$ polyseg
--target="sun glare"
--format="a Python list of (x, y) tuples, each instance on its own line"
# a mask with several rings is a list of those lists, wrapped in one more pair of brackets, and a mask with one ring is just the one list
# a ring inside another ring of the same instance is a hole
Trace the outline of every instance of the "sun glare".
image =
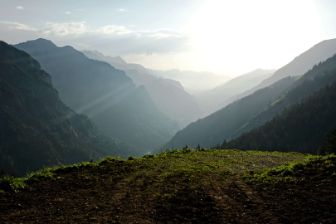
[[(198, 10), (194, 12), (187, 23), (185, 28), (191, 37), (193, 54), (192, 59), (200, 68), (198, 69), (210, 68), (219, 72), (223, 71), (235, 73), (239, 73), (253, 69), (257, 66), (262, 66), (265, 68), (275, 68), (282, 65), (288, 61), (288, 55), (295, 55), (320, 39), (320, 19), (313, 1), (307, 0), (294, 1), (288, 0), (279, 1), (261, 0), (253, 1), (241, 0), (233, 1), (211, 0), (205, 2)], [(312, 34), (311, 29), (317, 31)], [(308, 34), (310, 38), (306, 38)]]

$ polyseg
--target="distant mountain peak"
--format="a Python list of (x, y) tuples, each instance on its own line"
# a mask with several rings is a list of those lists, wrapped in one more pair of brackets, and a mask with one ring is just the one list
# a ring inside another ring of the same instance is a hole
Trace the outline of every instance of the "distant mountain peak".
[(109, 56), (102, 53), (96, 50), (84, 50), (83, 53), (90, 58), (92, 58), (96, 60), (106, 61), (106, 59), (108, 59), (112, 61), (114, 63), (116, 63), (120, 65), (125, 65), (128, 63), (120, 56)]
[(127, 63), (123, 58), (119, 56), (116, 56), (111, 58), (114, 58), (114, 60), (120, 62), (118, 63), (123, 63), (123, 64)]
[(49, 49), (52, 48), (57, 48), (57, 46), (50, 40), (42, 38), (38, 38), (38, 39), (27, 41), (23, 43), (33, 43), (38, 46)]
[(324, 61), (336, 54), (336, 38), (322, 41), (316, 44), (296, 57), (291, 61), (287, 64), (276, 71), (274, 73), (272, 76), (262, 82), (259, 87), (260, 88), (266, 87), (287, 76), (301, 76), (311, 69), (315, 65), (319, 64), (319, 63)]
[(274, 69), (270, 69), (256, 68), (256, 69), (248, 73), (271, 73), (277, 71)]

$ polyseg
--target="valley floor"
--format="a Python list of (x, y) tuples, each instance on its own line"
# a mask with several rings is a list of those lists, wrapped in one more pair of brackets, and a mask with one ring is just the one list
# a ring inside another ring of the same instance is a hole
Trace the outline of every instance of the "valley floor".
[(55, 169), (48, 169), (24, 179), (10, 179), (0, 182), (3, 190), (0, 194), (0, 223), (190, 223), (336, 223), (336, 156), (315, 157), (297, 153), (290, 153), (226, 150), (196, 151), (184, 150), (164, 153), (158, 155), (126, 160), (109, 158), (97, 163), (87, 163)]

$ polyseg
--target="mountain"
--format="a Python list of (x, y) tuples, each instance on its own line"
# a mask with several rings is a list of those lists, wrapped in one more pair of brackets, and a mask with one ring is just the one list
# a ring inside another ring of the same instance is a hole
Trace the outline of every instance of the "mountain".
[(248, 73), (237, 77), (215, 88), (201, 93), (196, 96), (200, 106), (203, 110), (203, 114), (207, 115), (216, 111), (224, 107), (230, 103), (242, 97), (245, 92), (255, 87), (259, 84), (265, 79), (272, 75), (275, 72), (272, 70), (266, 70), (258, 69)]
[(238, 137), (242, 133), (249, 131), (264, 124), (272, 119), (283, 111), (300, 102), (306, 98), (312, 95), (316, 92), (324, 88), (336, 80), (336, 56), (333, 56), (324, 62), (314, 66), (314, 67), (302, 76), (293, 84), (288, 92), (282, 94), (277, 100), (272, 102), (267, 109), (262, 112), (257, 116), (250, 120), (239, 132), (232, 136), (234, 138)]
[(197, 103), (193, 96), (186, 92), (180, 83), (174, 80), (159, 77), (152, 74), (154, 71), (147, 69), (140, 65), (126, 63), (122, 58), (106, 56), (96, 51), (85, 51), (84, 54), (90, 58), (97, 60), (104, 61), (110, 64), (116, 68), (125, 71), (126, 75), (130, 77), (137, 86), (143, 85), (146, 89), (156, 105), (157, 105), (158, 109), (171, 119), (178, 122), (180, 129), (201, 116), (201, 113)]
[(121, 71), (114, 68), (106, 63), (89, 59), (80, 52), (69, 46), (62, 47), (58, 47), (49, 40), (42, 39), (38, 39), (16, 45), (17, 48), (27, 52), (38, 61), (39, 61), (43, 69), (47, 71), (51, 75), (53, 84), (58, 91), (62, 100), (73, 109), (78, 112), (87, 114), (91, 116), (96, 113), (101, 104), (111, 103), (111, 98), (116, 102), (122, 99), (122, 95), (135, 87), (130, 79)]
[(317, 153), (319, 148), (324, 145), (328, 135), (332, 130), (336, 128), (336, 121), (335, 117), (336, 111), (336, 105), (334, 101), (336, 98), (336, 82), (331, 85), (326, 87), (304, 101), (290, 108), (264, 125), (233, 140), (224, 145), (224, 147), (231, 147), (243, 149), (256, 149), (261, 148), (266, 150), (289, 151), (296, 151), (312, 153)]
[[(178, 132), (168, 144), (171, 147), (182, 146), (188, 144), (195, 145), (200, 144), (203, 146), (212, 146), (219, 144), (225, 140), (227, 141), (238, 137), (242, 134), (259, 127), (271, 120), (285, 110), (307, 98), (336, 80), (336, 55), (317, 65), (294, 82), (294, 78), (287, 77), (277, 82), (270, 86), (260, 90), (251, 95), (241, 99), (229, 105), (225, 108), (197, 122), (190, 125), (182, 131)], [(285, 80), (292, 80), (283, 87), (279, 88), (273, 88)]]
[[(41, 66), (52, 76), (52, 80), (63, 101), (77, 112), (83, 113), (89, 117), (105, 135), (118, 139), (134, 147), (134, 154), (140, 154), (157, 148), (171, 137), (177, 129), (176, 124), (159, 111), (148, 94), (137, 94), (146, 90), (139, 90), (132, 81), (123, 71), (116, 69), (109, 64), (105, 62), (89, 59), (82, 53), (69, 46), (59, 47), (54, 44), (50, 41), (42, 39), (38, 39), (16, 45), (16, 47), (27, 52), (40, 62)], [(143, 139), (139, 143), (138, 136), (140, 132)]]
[(63, 104), (58, 95), (57, 91), (53, 88), (49, 74), (42, 70), (38, 62), (36, 61), (26, 53), (6, 44), (5, 42), (0, 42), (0, 159), (0, 168), (3, 172), (18, 175), (47, 166), (66, 164), (87, 160), (95, 159), (110, 154), (123, 154), (121, 147), (111, 140), (101, 136), (90, 122), (87, 117), (77, 114)]
[[(83, 51), (83, 52), (87, 57), (95, 60), (102, 61), (106, 62), (110, 64), (114, 67), (121, 70), (125, 71), (130, 70), (134, 70), (138, 71), (142, 73), (146, 73), (149, 71), (145, 67), (139, 64), (131, 63), (127, 63), (124, 59), (119, 56), (114, 57), (105, 55), (98, 51), (92, 50), (94, 51), (90, 51), (86, 50), (88, 51)], [(134, 80), (135, 83), (138, 84), (137, 81), (138, 80)], [(140, 78), (139, 81), (141, 80)]]
[[(273, 119), (262, 126), (247, 133), (225, 144), (224, 147), (231, 147), (243, 149), (256, 149), (261, 148), (267, 150), (290, 151), (296, 151), (313, 153), (317, 153), (319, 148), (321, 148), (325, 143), (329, 133), (336, 129), (336, 120), (335, 116), (336, 112), (336, 106), (335, 102), (336, 96), (336, 56), (333, 59), (334, 66), (333, 70), (329, 70), (330, 74), (325, 77), (328, 84), (322, 89), (316, 92), (306, 99), (299, 102), (299, 103), (287, 108), (287, 109)], [(319, 81), (316, 77), (316, 80), (311, 80), (312, 84)], [(301, 91), (307, 91), (301, 87)], [(295, 89), (297, 95), (299, 90)], [(289, 93), (287, 98), (291, 97)], [(287, 101), (284, 99), (280, 101)], [(293, 93), (291, 95), (295, 96)]]
[(232, 103), (220, 110), (187, 126), (187, 127), (176, 133), (174, 137), (166, 144), (166, 148), (182, 147), (186, 145), (195, 147), (199, 144), (203, 147), (210, 147), (222, 142), (225, 139), (229, 139), (243, 127), (252, 119), (268, 107), (270, 103), (275, 101), (282, 93), (286, 92), (295, 81), (293, 78), (287, 77), (266, 88), (257, 91), (253, 94), (236, 101)]
[(326, 60), (331, 57), (336, 53), (336, 39), (331, 39), (329, 40), (325, 40), (317, 44), (301, 54), (295, 58), (289, 63), (276, 71), (272, 76), (265, 80), (258, 86), (255, 88), (259, 89), (269, 85), (285, 77), (290, 76), (301, 76), (309, 70), (315, 65), (321, 62)]

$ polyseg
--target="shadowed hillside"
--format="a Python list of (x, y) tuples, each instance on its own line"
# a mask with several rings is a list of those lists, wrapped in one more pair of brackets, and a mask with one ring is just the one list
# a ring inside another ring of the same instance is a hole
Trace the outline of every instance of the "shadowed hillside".
[[(180, 147), (184, 145), (188, 145), (197, 146), (197, 144), (207, 147), (214, 146), (238, 137), (243, 134), (256, 128), (260, 127), (280, 114), (285, 110), (288, 109), (332, 83), (336, 80), (336, 55), (327, 60), (318, 64), (302, 76), (296, 80), (288, 77), (281, 80), (271, 85), (237, 101), (214, 113), (205, 118), (191, 124), (184, 129), (178, 132), (167, 145), (167, 147)], [(314, 149), (316, 145), (312, 144), (309, 148)], [(272, 140), (267, 147), (269, 149), (272, 144)], [(292, 150), (300, 150), (294, 147)], [(282, 146), (277, 145), (277, 149)], [(308, 122), (306, 119), (302, 122)], [(300, 139), (304, 142), (306, 140)]]
[[(0, 41), (0, 159), (0, 170), (13, 174), (24, 174), (25, 172), (38, 169), (44, 166), (67, 164), (87, 160), (95, 159), (108, 154), (123, 154), (122, 147), (111, 140), (101, 136), (93, 126), (87, 117), (77, 114), (63, 104), (59, 98), (57, 91), (53, 88), (50, 77), (45, 71), (41, 70), (39, 63), (32, 58), (26, 53), (4, 43)], [(124, 146), (124, 150), (128, 149)]]
[(291, 78), (286, 78), (266, 88), (260, 90), (250, 95), (230, 104), (224, 108), (208, 116), (190, 124), (185, 128), (176, 133), (176, 134), (165, 146), (169, 148), (180, 147), (187, 145), (195, 147), (199, 144), (204, 147), (210, 147), (222, 143), (224, 139), (233, 137), (235, 133), (252, 119), (267, 108), (270, 102), (275, 101), (284, 91), (286, 93), (295, 80)]
[(336, 122), (335, 118), (336, 110), (336, 106), (335, 102), (336, 96), (336, 82), (334, 82), (307, 99), (294, 106), (289, 108), (273, 119), (269, 122), (257, 129), (255, 129), (223, 145), (223, 147), (231, 147), (243, 149), (249, 149), (262, 148), (266, 150), (297, 151), (315, 153), (324, 145), (328, 135), (333, 129), (336, 129)]

